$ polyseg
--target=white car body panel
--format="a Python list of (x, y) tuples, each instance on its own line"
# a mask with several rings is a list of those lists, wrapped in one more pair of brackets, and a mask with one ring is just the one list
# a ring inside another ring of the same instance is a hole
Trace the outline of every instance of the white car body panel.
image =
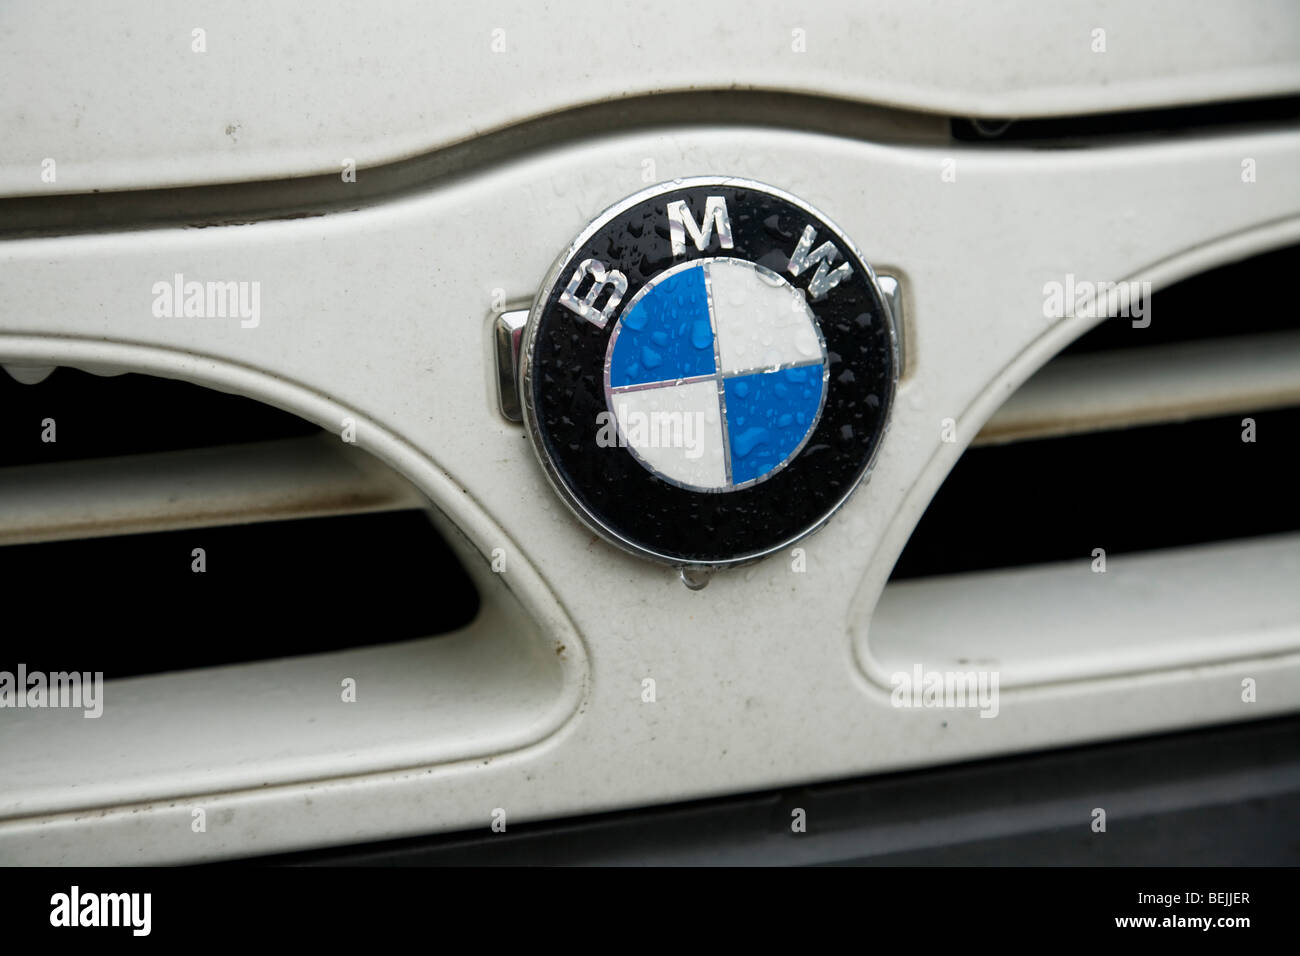
[[(585, 104), (652, 93), (725, 89), (789, 91), (950, 115), (1010, 118), (1139, 109), (1288, 93), (1300, 88), (1300, 15), (1290, 0), (1095, 2), (1079, 7), (1010, 0), (971, 10), (905, 0), (799, 6), (773, 1), (707, 4), (672, 1), (649, 10), (599, 16), (578, 3), (490, 2), (465, 7), (411, 0), (330, 0), (305, 6), (245, 2), (174, 4), (129, 0), (96, 4), (93, 16), (74, 0), (8, 4), (0, 14), (0, 62), (6, 63), (6, 83), (0, 87), (0, 126), (7, 138), (0, 160), (0, 195), (151, 188), (336, 173), (348, 157), (363, 168), (425, 153), (524, 120)], [(44, 158), (58, 162), (57, 183), (40, 179)], [(205, 53), (192, 52), (194, 29), (205, 30)], [(1094, 30), (1105, 30), (1105, 53), (1094, 52)]]

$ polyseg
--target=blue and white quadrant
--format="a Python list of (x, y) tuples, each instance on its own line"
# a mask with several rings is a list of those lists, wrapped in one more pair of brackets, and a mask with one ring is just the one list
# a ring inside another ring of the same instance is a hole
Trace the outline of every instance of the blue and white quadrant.
[(611, 337), (607, 354), (606, 399), (628, 449), (648, 469), (673, 484), (693, 490), (728, 491), (757, 483), (775, 474), (800, 451), (815, 427), (825, 398), (827, 358), (824, 342), (804, 294), (770, 269), (743, 259), (719, 257), (688, 262), (659, 274), (628, 303)]

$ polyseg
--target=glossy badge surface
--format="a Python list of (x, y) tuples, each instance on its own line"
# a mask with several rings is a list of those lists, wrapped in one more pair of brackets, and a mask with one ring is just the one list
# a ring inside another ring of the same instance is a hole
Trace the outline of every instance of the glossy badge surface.
[(821, 526), (864, 478), (883, 435), (898, 375), (897, 342), (891, 314), (872, 271), (845, 236), (806, 204), (772, 187), (730, 178), (701, 178), (654, 186), (605, 212), (579, 237), (552, 270), (530, 313), (524, 337), (521, 391), (525, 424), (550, 482), (578, 516), (605, 539), (638, 555), (671, 564), (717, 566), (750, 561), (781, 549)]

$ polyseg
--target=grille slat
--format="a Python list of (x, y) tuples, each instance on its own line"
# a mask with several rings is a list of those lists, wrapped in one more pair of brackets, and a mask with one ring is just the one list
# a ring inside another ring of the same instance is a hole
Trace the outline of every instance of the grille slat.
[(1146, 348), (1063, 355), (1044, 367), (1005, 402), (979, 432), (972, 444), (985, 445), (1267, 410), (1300, 404), (1300, 331), (1285, 332), (1151, 346)]
[(410, 484), (366, 454), (325, 433), (315, 436), (116, 457), (0, 468), (0, 546), (167, 531), (189, 528), (423, 508), (427, 502)]

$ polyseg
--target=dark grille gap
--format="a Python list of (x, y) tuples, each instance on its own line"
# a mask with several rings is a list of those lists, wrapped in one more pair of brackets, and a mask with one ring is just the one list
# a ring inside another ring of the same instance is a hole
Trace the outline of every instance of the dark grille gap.
[(952, 137), (959, 142), (988, 144), (1041, 142), (1046, 145), (1083, 147), (1097, 144), (1106, 137), (1158, 134), (1171, 135), (1192, 133), (1209, 129), (1260, 124), (1290, 123), (1300, 118), (1300, 96), (1283, 96), (1168, 108), (1022, 120), (954, 118), (951, 122)]
[[(321, 430), (303, 419), (250, 398), (221, 392), (186, 382), (138, 374), (104, 377), (69, 368), (57, 368), (46, 380), (34, 385), (24, 385), (0, 371), (0, 467), (165, 451), (305, 436)], [(55, 420), (57, 442), (42, 442), (42, 421), (48, 418)]]
[(1105, 319), (1063, 350), (1062, 355), (1173, 344), (1177, 342), (1278, 332), (1300, 328), (1295, 307), (1280, 292), (1279, 283), (1300, 272), (1300, 244), (1269, 252), (1192, 276), (1153, 294), (1148, 328), (1133, 328), (1132, 319), (1124, 316)]
[[(1295, 493), (1295, 445), (1300, 436), (1300, 408), (977, 448), (965, 452), (927, 509), (894, 568), (894, 580), (1061, 560), (1090, 560), (1091, 550), (1100, 547), (1109, 555), (1300, 530), (1300, 496)], [(1241, 442), (1243, 416), (1256, 419), (1256, 443)]]
[[(396, 512), (193, 529), (141, 535), (0, 547), (0, 578), (10, 596), (27, 595), (45, 610), (20, 629), (9, 628), (0, 669), (13, 672), (20, 661), (31, 671), (103, 671), (106, 679), (322, 652), (436, 635), (468, 625), (478, 613), (479, 595), (464, 569), (422, 511)], [(206, 550), (206, 572), (191, 570), (193, 548)]]
[[(290, 520), (0, 547), (0, 580), (12, 601), (25, 594), (43, 611), (21, 629), (10, 628), (0, 649), (0, 670), (13, 670), (19, 661), (32, 670), (101, 670), (110, 678), (261, 660), (404, 640), (450, 632), (473, 621), (481, 600), (465, 569), (422, 511), (406, 511)], [(169, 451), (307, 436), (322, 430), (293, 415), (257, 401), (184, 382), (137, 374), (105, 377), (61, 367), (38, 385), (23, 385), (0, 372), (0, 467)], [(41, 420), (56, 419), (57, 442), (41, 442)], [(206, 572), (191, 571), (195, 547), (206, 550)]]

